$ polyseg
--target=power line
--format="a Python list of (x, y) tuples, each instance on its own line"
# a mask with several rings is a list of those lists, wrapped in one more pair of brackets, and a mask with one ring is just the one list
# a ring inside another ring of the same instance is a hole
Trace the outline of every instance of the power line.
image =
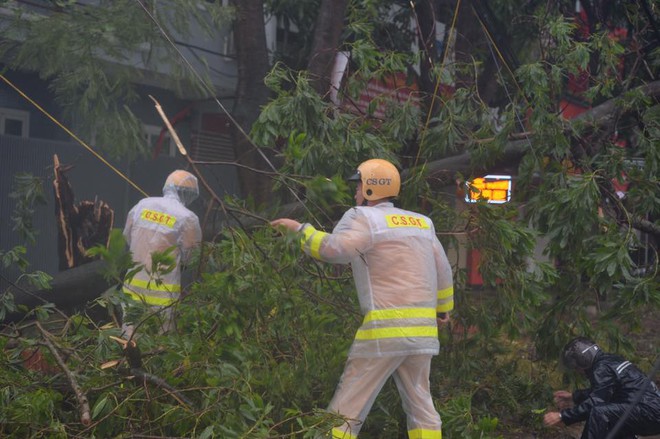
[(13, 89), (22, 97), (29, 102), (49, 119), (62, 129), (103, 163), (142, 194), (148, 197), (148, 194), (127, 176), (109, 162), (99, 154), (90, 146), (81, 139), (62, 123), (15, 85), (0, 72), (0, 78)]

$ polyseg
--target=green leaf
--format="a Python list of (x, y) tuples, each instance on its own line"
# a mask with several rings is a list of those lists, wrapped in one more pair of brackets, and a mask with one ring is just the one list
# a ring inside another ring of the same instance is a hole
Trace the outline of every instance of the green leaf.
[(92, 413), (92, 419), (98, 419), (101, 414), (105, 413), (106, 407), (110, 407), (110, 402), (107, 395), (96, 401), (98, 402), (96, 402), (93, 408)]

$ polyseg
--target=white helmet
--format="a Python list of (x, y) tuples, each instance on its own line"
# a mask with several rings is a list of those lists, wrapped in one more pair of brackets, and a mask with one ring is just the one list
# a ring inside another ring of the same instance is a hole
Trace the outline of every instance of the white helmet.
[(198, 179), (192, 174), (183, 170), (176, 170), (168, 176), (163, 187), (163, 194), (165, 195), (169, 194), (174, 195), (186, 206), (193, 202), (199, 196)]

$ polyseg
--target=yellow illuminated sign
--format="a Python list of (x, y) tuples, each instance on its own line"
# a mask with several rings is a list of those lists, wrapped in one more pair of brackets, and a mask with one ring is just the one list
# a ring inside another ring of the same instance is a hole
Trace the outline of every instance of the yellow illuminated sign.
[(465, 201), (469, 203), (474, 203), (480, 200), (486, 200), (487, 203), (503, 204), (509, 201), (511, 194), (511, 176), (503, 175), (485, 175), (487, 176), (477, 178), (467, 183), (467, 188), (465, 197)]

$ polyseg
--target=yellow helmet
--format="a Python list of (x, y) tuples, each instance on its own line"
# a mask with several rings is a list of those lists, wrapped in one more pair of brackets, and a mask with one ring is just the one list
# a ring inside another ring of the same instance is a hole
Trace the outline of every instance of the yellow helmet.
[(400, 191), (400, 175), (397, 169), (393, 164), (386, 160), (380, 159), (370, 159), (359, 165), (356, 174), (350, 177), (349, 181), (362, 181), (362, 194), (366, 200), (378, 200), (384, 198), (397, 196)]
[(185, 205), (189, 204), (197, 198), (199, 194), (198, 181), (194, 175), (184, 170), (177, 170), (168, 175), (163, 188), (163, 194), (173, 194)]

